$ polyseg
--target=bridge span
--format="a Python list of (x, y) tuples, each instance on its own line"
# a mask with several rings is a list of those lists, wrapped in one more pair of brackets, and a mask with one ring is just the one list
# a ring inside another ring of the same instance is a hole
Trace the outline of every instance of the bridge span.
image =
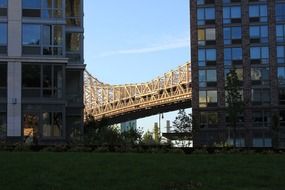
[(85, 116), (90, 115), (94, 116), (95, 120), (99, 121), (104, 118), (108, 120), (108, 124), (113, 124), (149, 116), (165, 112), (188, 108), (191, 107), (192, 94), (191, 77), (191, 67), (190, 63), (187, 63), (174, 70), (172, 70), (157, 78), (145, 83), (133, 84), (115, 85), (105, 84), (94, 77), (86, 70), (84, 74), (84, 92)]

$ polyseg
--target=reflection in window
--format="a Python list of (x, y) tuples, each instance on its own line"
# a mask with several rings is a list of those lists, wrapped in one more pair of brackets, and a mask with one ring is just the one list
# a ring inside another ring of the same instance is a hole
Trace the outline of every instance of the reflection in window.
[(50, 112), (46, 112), (42, 114), (43, 122), (43, 137), (62, 137), (63, 135), (63, 120), (62, 113), (60, 112), (54, 112), (56, 113)]
[(198, 8), (197, 11), (197, 23), (198, 25), (215, 24), (215, 8), (211, 8), (213, 7), (209, 8)]
[(217, 91), (215, 90), (203, 90), (205, 91), (200, 90), (199, 93), (199, 107), (207, 107), (216, 106), (217, 104)]
[[(235, 68), (235, 71), (237, 75), (239, 81), (242, 81), (243, 79), (243, 69), (241, 68)], [(226, 80), (228, 75), (230, 72), (232, 68), (226, 68), (224, 71), (225, 80)]]
[(63, 66), (59, 65), (50, 65), (40, 64), (42, 65), (23, 64), (22, 69), (22, 91), (23, 97), (45, 97), (62, 98), (63, 80)]
[(62, 0), (23, 0), (22, 3), (23, 10), (22, 13), (23, 17), (33, 17), (52, 18), (61, 18), (63, 15)]
[(225, 27), (224, 30), (224, 44), (240, 44), (241, 42), (241, 27), (239, 26), (237, 27)]
[(285, 21), (285, 10), (284, 12), (285, 8), (285, 3), (277, 3), (275, 9), (276, 21)]
[(199, 66), (214, 65), (216, 65), (216, 49), (199, 49), (198, 52), (198, 56)]
[(224, 24), (235, 23), (241, 23), (241, 7), (239, 6), (232, 6), (230, 7), (224, 7), (223, 10), (223, 22)]
[(81, 26), (81, 4), (80, 0), (66, 0), (66, 19), (67, 25), (72, 26)]
[(7, 52), (7, 41), (8, 43), (7, 38), (7, 24), (5, 23), (0, 23), (0, 35), (1, 33), (0, 38), (0, 54), (6, 54)]
[(253, 138), (253, 147), (272, 147), (272, 139), (270, 138), (265, 138), (259, 137), (261, 138)]
[(259, 68), (253, 67), (255, 68), (251, 68), (251, 77), (252, 85), (269, 85), (269, 69), (268, 67), (264, 68)]
[(199, 70), (199, 87), (214, 87), (216, 86), (217, 78), (217, 74), (215, 69), (210, 69), (206, 70)]
[(269, 51), (268, 47), (251, 47), (250, 50), (250, 54), (251, 64), (268, 64), (269, 55)]
[(38, 138), (39, 122), (39, 118), (37, 114), (29, 113), (25, 113), (23, 117), (23, 129), (24, 143), (29, 144), (37, 143)]
[(208, 28), (206, 29), (198, 29), (198, 44), (202, 46), (207, 45), (215, 45), (216, 43), (216, 29), (214, 28)]
[(63, 45), (63, 29), (61, 25), (45, 25), (27, 24), (23, 24), (23, 39), (22, 37), (23, 53), (25, 55), (62, 55)]
[(268, 18), (267, 17), (267, 5), (250, 5), (249, 8), (249, 16), (250, 22), (267, 22)]
[(250, 26), (250, 42), (253, 43), (267, 43), (268, 41), (268, 27), (266, 26)]

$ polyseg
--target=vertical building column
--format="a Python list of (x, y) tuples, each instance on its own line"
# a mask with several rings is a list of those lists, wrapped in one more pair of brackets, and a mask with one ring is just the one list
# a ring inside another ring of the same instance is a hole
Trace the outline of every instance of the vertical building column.
[(217, 0), (216, 3), (215, 10), (216, 8), (216, 41), (217, 61), (217, 68), (216, 66), (217, 74), (217, 91), (218, 99), (219, 115), (219, 128), (223, 128), (223, 130), (226, 134), (226, 130), (225, 128), (226, 124), (225, 119), (225, 82), (224, 77), (225, 79), (224, 72), (224, 55), (223, 28), (223, 5), (221, 0)]
[(242, 16), (242, 40), (243, 70), (243, 79), (244, 83), (243, 85), (244, 109), (244, 117), (245, 137), (245, 146), (247, 147), (251, 147), (252, 145), (252, 136), (250, 128), (252, 127), (252, 123), (251, 98), (251, 75), (250, 52), (249, 28), (249, 15), (248, 6), (248, 2), (247, 0), (245, 1), (241, 1), (241, 6), (242, 12), (241, 10)]
[[(7, 93), (8, 100), (7, 103), (7, 137), (21, 137), (21, 62), (8, 62), (8, 66), (7, 87), (8, 88)], [(9, 0), (8, 3), (8, 57), (21, 57), (21, 31), (22, 25), (21, 20), (22, 12), (21, 8), (22, 0)]]

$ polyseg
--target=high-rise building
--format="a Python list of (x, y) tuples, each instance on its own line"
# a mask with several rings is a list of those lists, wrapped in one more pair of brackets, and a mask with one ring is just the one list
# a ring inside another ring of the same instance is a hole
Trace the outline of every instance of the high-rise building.
[(0, 139), (20, 141), (27, 143), (41, 143), (39, 144), (66, 142), (66, 141), (76, 137), (82, 131), (83, 121), (83, 73), (85, 66), (83, 62), (83, 0), (0, 0)]
[(130, 121), (124, 122), (120, 124), (120, 129), (121, 133), (124, 132), (126, 132), (132, 130), (137, 130), (137, 120), (134, 120)]
[(276, 143), (280, 146), (285, 146), (285, 0), (190, 0), (191, 28), (191, 47), (193, 100), (192, 104), (193, 108), (193, 115), (198, 119), (197, 123), (200, 127), (199, 133), (194, 141), (194, 146), (219, 144), (226, 141), (233, 143), (233, 130), (230, 126), (230, 122), (225, 110), (226, 106), (225, 97), (225, 79), (229, 70), (235, 67), (239, 80), (244, 103), (244, 111), (239, 115), (236, 137), (237, 146), (256, 147), (270, 147)]

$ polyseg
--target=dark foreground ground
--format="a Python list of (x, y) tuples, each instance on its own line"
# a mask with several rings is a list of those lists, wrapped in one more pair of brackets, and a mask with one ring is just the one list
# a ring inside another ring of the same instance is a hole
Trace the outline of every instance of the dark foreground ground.
[(251, 190), (285, 190), (285, 155), (269, 154), (271, 155), (253, 154), (219, 154), (215, 155), (199, 154), (186, 155), (182, 154), (149, 154), (105, 153), (81, 153), (21, 152), (0, 152), (0, 189), (3, 190), (60, 190), (64, 189), (71, 190), (121, 190), (186, 190), (190, 189), (213, 190), (230, 190), (234, 189)]

